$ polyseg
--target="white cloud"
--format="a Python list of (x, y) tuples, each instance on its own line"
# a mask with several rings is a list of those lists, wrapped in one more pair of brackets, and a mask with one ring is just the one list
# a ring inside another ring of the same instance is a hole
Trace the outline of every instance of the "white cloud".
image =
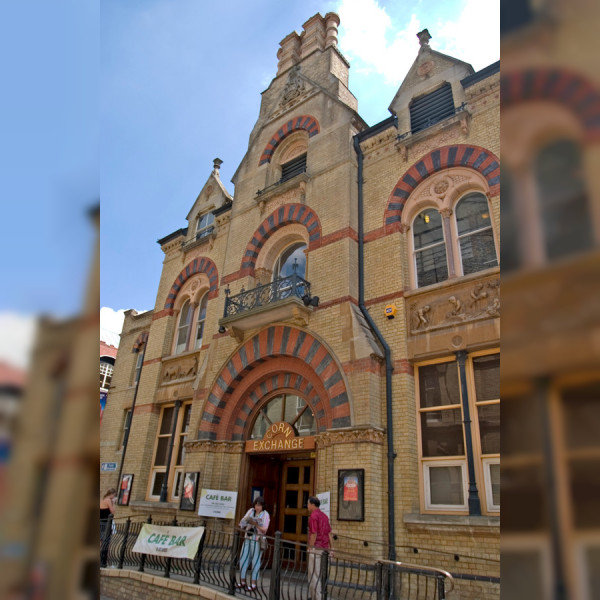
[[(410, 13), (409, 21), (404, 20), (402, 26), (398, 26), (384, 7), (380, 6), (376, 0), (340, 0), (337, 10), (340, 16), (339, 45), (342, 52), (351, 61), (353, 71), (381, 76), (386, 84), (399, 85), (417, 56), (419, 48), (416, 33), (427, 27), (432, 37), (431, 48), (472, 64), (476, 71), (499, 59), (499, 0), (465, 0), (462, 8), (440, 3), (437, 10), (433, 2), (419, 3), (411, 7), (411, 12), (405, 11), (405, 20)], [(449, 18), (435, 17), (436, 12), (453, 15)]]
[(115, 310), (109, 307), (102, 307), (100, 310), (100, 339), (108, 344), (118, 347), (120, 339), (120, 334), (122, 330), (124, 318), (125, 309)]
[(35, 336), (37, 317), (29, 315), (25, 315), (12, 312), (2, 312), (0, 315), (0, 359), (20, 368), (26, 369), (29, 364), (31, 350)]

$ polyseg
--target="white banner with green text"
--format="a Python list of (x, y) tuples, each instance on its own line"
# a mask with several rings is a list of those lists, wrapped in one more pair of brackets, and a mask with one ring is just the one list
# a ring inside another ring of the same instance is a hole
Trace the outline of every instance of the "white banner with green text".
[(139, 534), (133, 549), (134, 552), (177, 558), (194, 559), (196, 555), (200, 541), (204, 532), (204, 527), (195, 527), (191, 528), (172, 526), (160, 526), (149, 524), (144, 524)]

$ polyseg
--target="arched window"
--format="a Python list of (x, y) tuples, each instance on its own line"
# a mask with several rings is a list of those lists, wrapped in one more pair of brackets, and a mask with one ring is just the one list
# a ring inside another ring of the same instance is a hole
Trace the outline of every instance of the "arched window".
[(299, 277), (306, 278), (306, 256), (305, 252), (307, 245), (303, 242), (296, 242), (286, 247), (276, 260), (273, 269), (273, 279), (283, 278), (290, 276), (294, 273), (294, 264), (296, 264), (296, 273)]
[(414, 257), (417, 287), (421, 287), (446, 280), (448, 276), (448, 269), (444, 234), (441, 213), (436, 209), (431, 208), (423, 211), (417, 215), (413, 222)]
[(490, 214), (487, 198), (482, 193), (476, 192), (467, 195), (460, 199), (455, 208), (456, 225), (462, 270), (462, 274), (466, 275), (496, 266), (498, 264), (493, 236)]
[(290, 394), (281, 394), (274, 397), (266, 404), (261, 408), (255, 422), (250, 435), (250, 439), (262, 439), (268, 428), (274, 423), (284, 421), (290, 424), (299, 436), (316, 435), (316, 422), (311, 409), (304, 399), (296, 395)]
[(419, 287), (435, 284), (454, 277), (467, 275), (497, 266), (498, 262), (494, 238), (490, 206), (484, 193), (471, 191), (459, 198), (453, 205), (453, 210), (448, 206), (441, 209), (435, 207), (427, 208), (418, 213), (412, 222), (414, 283)]
[(572, 254), (591, 247), (592, 239), (590, 216), (585, 188), (583, 168), (580, 148), (573, 140), (561, 139), (552, 142), (541, 149), (536, 158), (534, 168), (538, 191), (542, 225), (544, 231), (546, 258), (553, 259)]
[(192, 321), (193, 313), (193, 308), (189, 300), (186, 300), (181, 309), (179, 317), (179, 322), (177, 332), (177, 338), (175, 352), (177, 354), (184, 352), (187, 348), (188, 342), (188, 338)]
[(202, 343), (204, 328), (206, 316), (207, 303), (208, 299), (208, 294), (205, 294), (202, 299), (199, 306), (197, 315), (197, 319), (196, 334), (194, 348), (197, 349), (201, 348)]

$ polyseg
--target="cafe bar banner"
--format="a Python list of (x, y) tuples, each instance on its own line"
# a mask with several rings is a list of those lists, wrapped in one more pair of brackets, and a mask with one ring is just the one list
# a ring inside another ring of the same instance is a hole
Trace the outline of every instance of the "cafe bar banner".
[(160, 526), (144, 523), (133, 548), (134, 552), (177, 558), (194, 559), (196, 555), (200, 541), (204, 533), (204, 527), (194, 527)]

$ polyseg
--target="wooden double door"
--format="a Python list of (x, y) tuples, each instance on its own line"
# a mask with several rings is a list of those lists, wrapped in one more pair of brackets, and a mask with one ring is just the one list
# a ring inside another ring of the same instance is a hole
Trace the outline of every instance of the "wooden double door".
[(277, 531), (281, 531), (283, 539), (287, 542), (307, 543), (308, 513), (307, 505), (308, 497), (314, 494), (314, 480), (315, 460), (308, 457), (298, 457), (291, 455), (251, 455), (249, 461), (248, 494), (248, 507), (252, 501), (252, 494), (263, 493), (271, 519), (271, 524), (268, 535), (272, 536)]

